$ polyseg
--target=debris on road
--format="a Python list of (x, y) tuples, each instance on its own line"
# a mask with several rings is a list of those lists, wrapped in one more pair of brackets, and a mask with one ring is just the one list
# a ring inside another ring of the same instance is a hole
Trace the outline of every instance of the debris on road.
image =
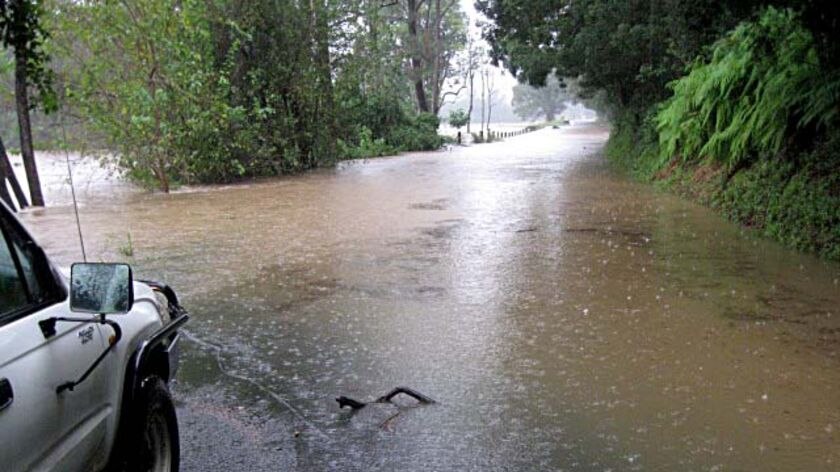
[(363, 408), (371, 403), (391, 403), (391, 400), (397, 395), (404, 394), (416, 399), (420, 404), (431, 404), (436, 403), (433, 399), (408, 387), (396, 387), (384, 396), (382, 396), (371, 402), (361, 402), (348, 397), (342, 396), (335, 398), (342, 410), (346, 406), (354, 410), (357, 410)]

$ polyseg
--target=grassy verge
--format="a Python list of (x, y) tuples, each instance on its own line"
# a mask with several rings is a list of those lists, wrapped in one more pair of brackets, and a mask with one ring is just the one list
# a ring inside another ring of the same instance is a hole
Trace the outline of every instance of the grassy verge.
[(627, 126), (618, 126), (613, 132), (606, 148), (606, 153), (611, 162), (634, 177), (698, 202), (714, 209), (727, 218), (794, 249), (814, 253), (828, 260), (840, 261), (840, 137), (818, 144), (811, 151), (787, 156), (761, 156), (749, 165), (733, 171), (718, 163), (709, 161), (692, 163), (679, 159), (660, 164), (656, 147), (649, 137)]

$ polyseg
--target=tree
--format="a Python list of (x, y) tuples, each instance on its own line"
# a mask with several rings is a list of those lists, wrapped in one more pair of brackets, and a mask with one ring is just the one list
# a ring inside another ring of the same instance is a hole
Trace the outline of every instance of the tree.
[(469, 115), (465, 111), (461, 109), (457, 109), (450, 112), (448, 120), (450, 125), (460, 130), (460, 128), (468, 124), (469, 122)]
[(487, 87), (486, 80), (486, 69), (482, 69), (479, 73), (480, 80), (481, 84), (481, 112), (480, 133), (484, 133), (485, 122), (486, 98), (486, 91)]
[(407, 26), (410, 43), (409, 46), (411, 50), (410, 57), (414, 88), (418, 109), (422, 112), (430, 112), (424, 81), (424, 66), (420, 35), (418, 32), (418, 22), (419, 8), (424, 2), (415, 0), (406, 0), (407, 20)]
[[(272, 175), (330, 164), (337, 158), (336, 140), (339, 133), (334, 94), (331, 23), (335, 17), (335, 5), (322, 0), (276, 2), (272, 0), (245, 0), (238, 2), (193, 0), (126, 0), (119, 2), (57, 2), (55, 24), (57, 49), (69, 62), (67, 76), (74, 107), (105, 140), (117, 163), (135, 180), (165, 192), (179, 183), (229, 181), (251, 176)], [(283, 3), (283, 15), (277, 12)]]
[(787, 6), (800, 16), (809, 34), (813, 35), (820, 64), (827, 76), (840, 75), (840, 48), (836, 39), (840, 28), (840, 4), (830, 0), (781, 1), (775, 0), (565, 0), (558, 2), (546, 2), (539, 0), (479, 0), (476, 7), (491, 20), (482, 32), (492, 47), (492, 60), (500, 61), (520, 79), (533, 85), (541, 85), (553, 70), (560, 77), (579, 78), (580, 97), (585, 100), (595, 99), (616, 123), (616, 136), (623, 128), (635, 134), (647, 123), (661, 102), (674, 94), (668, 85), (681, 77), (697, 62), (709, 60), (713, 54), (711, 46), (740, 23), (753, 18), (766, 5)]
[(468, 83), (469, 91), (469, 98), (467, 114), (468, 119), (466, 124), (468, 133), (470, 132), (470, 128), (474, 99), (474, 80), (476, 71), (479, 69), (481, 57), (483, 56), (484, 50), (476, 45), (476, 41), (472, 34), (469, 34), (466, 52), (466, 82)]
[(686, 68), (705, 52), (704, 48), (753, 12), (756, 6), (768, 2), (764, 0), (582, 0), (554, 2), (535, 0), (479, 0), (477, 6), (491, 21), (483, 32), (491, 47), (494, 60), (501, 61), (519, 78), (533, 85), (542, 85), (553, 70), (560, 77), (580, 77), (585, 99), (603, 89), (617, 114), (638, 124), (651, 106), (670, 95), (666, 85), (683, 74)]
[(202, 50), (191, 41), (191, 30), (185, 27), (186, 21), (200, 21), (192, 2), (184, 2), (181, 9), (176, 9), (174, 0), (126, 1), (116, 4), (97, 2), (62, 5), (57, 15), (56, 41), (64, 56), (73, 60), (64, 79), (72, 88), (72, 106), (89, 118), (93, 127), (106, 138), (110, 148), (119, 153), (117, 161), (132, 177), (166, 192), (170, 190), (173, 178), (178, 172), (180, 144), (189, 138), (184, 135), (191, 127), (184, 121), (196, 117), (200, 91), (197, 84), (208, 84), (212, 82), (206, 58), (198, 52)]
[[(33, 0), (0, 0), (0, 40), (3, 47), (12, 49), (15, 65), (15, 98), (20, 138), (21, 152), (29, 186), (32, 206), (44, 206), (44, 201), (34, 155), (31, 127), (30, 111), (34, 106), (30, 98), (30, 90), (33, 86), (38, 93), (34, 104), (41, 104), (46, 111), (52, 111), (56, 105), (52, 87), (52, 74), (46, 67), (49, 58), (44, 51), (44, 44), (49, 34), (42, 28), (40, 19), (43, 13), (40, 2)], [(20, 202), (23, 207), (26, 202)]]
[(62, 82), (68, 85), (68, 106), (84, 125), (105, 141), (98, 146), (108, 151), (104, 157), (124, 169), (130, 179), (165, 191), (181, 183), (230, 181), (243, 178), (274, 175), (333, 164), (337, 159), (439, 147), (437, 111), (446, 97), (459, 92), (452, 79), (461, 70), (454, 58), (462, 46), (463, 16), (455, 0), (416, 0), (406, 9), (407, 0), (390, 3), (370, 0), (134, 0), (79, 2), (63, 0), (47, 0), (52, 38), (50, 44), (60, 61)]
[(566, 107), (565, 103), (571, 98), (567, 92), (564, 84), (552, 73), (546, 78), (545, 85), (536, 87), (521, 83), (514, 86), (513, 91), (512, 105), (515, 113), (523, 119), (532, 120), (543, 115), (548, 122), (554, 121), (556, 116), (560, 114)]
[(489, 68), (485, 68), (484, 72), (486, 84), (487, 106), (487, 125), (488, 135), (490, 130), (489, 126), (491, 121), (493, 104), (495, 103), (495, 95), (496, 91), (495, 82), (495, 78)]
[(466, 41), (464, 34), (464, 17), (457, 0), (404, 0), (405, 21), (407, 26), (407, 35), (406, 42), (410, 66), (410, 75), (413, 85), (418, 111), (427, 113), (437, 114), (447, 95), (459, 92), (443, 92), (444, 85), (456, 72), (453, 66), (453, 59)]

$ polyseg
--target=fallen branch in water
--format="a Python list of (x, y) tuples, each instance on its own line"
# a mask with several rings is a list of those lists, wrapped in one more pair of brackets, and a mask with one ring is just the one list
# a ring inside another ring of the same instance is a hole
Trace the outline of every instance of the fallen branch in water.
[(348, 397), (342, 396), (336, 398), (340, 408), (347, 406), (355, 410), (360, 409), (371, 403), (391, 403), (391, 400), (397, 395), (404, 394), (416, 399), (419, 402), (423, 404), (428, 404), (437, 403), (432, 399), (425, 395), (407, 387), (396, 387), (384, 396), (382, 396), (371, 402), (361, 402)]

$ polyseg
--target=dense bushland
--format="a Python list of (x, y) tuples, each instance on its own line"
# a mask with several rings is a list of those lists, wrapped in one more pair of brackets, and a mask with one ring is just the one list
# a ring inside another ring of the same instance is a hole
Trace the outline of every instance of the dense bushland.
[(780, 10), (769, 7), (755, 21), (745, 22), (714, 45), (710, 60), (697, 62), (684, 77), (672, 83), (674, 94), (654, 116), (659, 137), (658, 153), (652, 144), (637, 157), (636, 169), (660, 173), (647, 176), (655, 178), (669, 174), (661, 170), (679, 160), (686, 169), (721, 167), (716, 179), (673, 179), (678, 187), (702, 196), (701, 200), (720, 210), (730, 218), (796, 248), (817, 252), (829, 258), (840, 260), (840, 136), (837, 122), (840, 97), (840, 78), (838, 74), (821, 66), (813, 37), (792, 10)]
[(840, 260), (840, 49), (836, 40), (840, 31), (840, 5), (826, 0), (749, 2), (673, 1), (618, 1), (586, 0), (550, 6), (529, 0), (490, 0), (479, 4), (497, 23), (485, 32), (497, 56), (524, 79), (540, 82), (552, 70), (563, 77), (574, 77), (584, 97), (603, 94), (603, 113), (612, 120), (613, 130), (606, 152), (612, 161), (638, 176), (693, 197), (721, 211), (726, 216), (790, 246), (819, 253), (828, 258)]
[[(402, 0), (385, 4), (368, 0), (323, 0), (308, 2), (264, 0), (141, 0), (112, 1), (27, 0), (44, 34), (41, 66), (54, 72), (54, 84), (64, 121), (75, 131), (71, 145), (100, 150), (137, 182), (166, 191), (173, 185), (194, 182), (226, 182), (244, 178), (275, 175), (332, 164), (341, 159), (376, 156), (403, 151), (435, 149), (441, 145), (436, 115), (443, 101), (445, 82), (458, 72), (456, 56), (464, 45), (464, 17), (456, 0), (429, 2)], [(0, 78), (6, 82), (15, 69), (0, 61)]]
[(674, 94), (657, 114), (656, 120), (660, 138), (660, 153), (665, 161), (677, 155), (685, 160), (709, 158), (733, 168), (744, 165), (761, 155), (776, 155), (787, 144), (829, 129), (836, 123), (840, 94), (840, 78), (821, 67), (811, 34), (802, 27), (793, 10), (780, 10), (770, 7), (758, 19), (742, 24), (714, 45), (710, 59), (699, 61), (691, 67), (687, 75), (671, 84)]

